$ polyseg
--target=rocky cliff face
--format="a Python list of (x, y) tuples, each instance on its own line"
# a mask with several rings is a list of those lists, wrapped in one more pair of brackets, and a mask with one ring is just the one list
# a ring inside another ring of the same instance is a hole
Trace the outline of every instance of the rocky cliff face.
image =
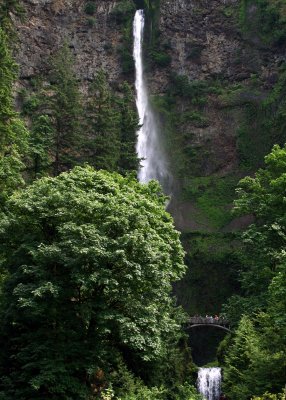
[[(243, 34), (239, 24), (240, 0), (161, 0), (159, 18), (154, 22), (157, 26), (157, 47), (171, 58), (168, 66), (153, 63), (148, 75), (150, 92), (155, 96), (155, 105), (162, 122), (162, 132), (176, 183), (174, 202), (172, 209), (178, 227), (184, 231), (213, 231), (219, 229), (227, 230), (242, 226), (245, 222), (229, 224), (231, 218), (224, 218), (228, 211), (235, 183), (245, 172), (245, 168), (241, 168), (241, 154), (248, 145), (246, 141), (253, 142), (254, 151), (260, 138), (254, 134), (258, 130), (253, 126), (254, 137), (244, 138), (240, 129), (245, 123), (245, 114), (247, 106), (258, 107), (271, 91), (278, 79), (278, 68), (284, 56), (284, 47), (272, 47), (263, 43), (254, 28), (250, 34)], [(21, 84), (29, 87), (29, 81), (40, 74), (45, 75), (49, 68), (49, 57), (66, 39), (73, 51), (76, 60), (75, 69), (84, 90), (98, 69), (103, 68), (107, 71), (111, 82), (123, 80), (120, 52), (125, 28), (114, 18), (114, 9), (123, 2), (119, 0), (96, 0), (96, 13), (91, 17), (85, 13), (86, 2), (82, 0), (22, 0), (25, 11), (25, 19), (16, 21), (19, 40), (16, 57), (20, 67)], [(246, 11), (248, 19), (254, 20), (258, 11), (253, 2)], [(214, 203), (217, 210), (211, 209), (210, 203)], [(134, 77), (132, 73), (128, 77), (132, 83)], [(178, 77), (184, 77), (178, 85)], [(226, 199), (220, 202), (223, 195)]]
[(96, 2), (96, 11), (94, 16), (88, 16), (84, 10), (85, 2), (81, 0), (23, 0), (25, 15), (23, 21), (16, 21), (19, 40), (19, 44), (17, 49), (16, 58), (20, 66), (20, 77), (23, 83), (40, 74), (44, 74), (49, 70), (49, 58), (66, 40), (72, 49), (76, 60), (75, 69), (79, 78), (83, 83), (92, 79), (98, 69), (103, 68), (107, 70), (111, 81), (117, 80), (121, 73), (121, 68), (118, 51), (122, 38), (120, 27), (112, 16), (112, 11), (116, 6), (119, 0), (102, 0)]
[[(277, 81), (279, 66), (284, 59), (285, 46), (272, 46), (262, 41), (254, 26), (249, 32), (244, 32), (240, 22), (241, 0), (162, 0), (159, 21), (159, 40), (172, 59), (168, 68), (155, 67), (149, 78), (152, 92), (162, 97), (169, 90), (173, 75), (186, 77), (185, 83), (190, 82), (189, 94), (185, 95), (182, 86), (178, 97), (168, 111), (176, 114), (171, 123), (173, 126), (169, 130), (174, 131), (168, 136), (170, 157), (176, 179), (184, 193), (174, 203), (172, 210), (179, 228), (184, 231), (211, 230), (221, 228), (226, 230), (244, 226), (248, 219), (230, 223), (223, 218), (217, 225), (213, 218), (205, 203), (210, 200), (214, 203), (220, 199), (200, 198), (197, 189), (192, 189), (198, 182), (195, 178), (201, 177), (201, 189), (212, 196), (211, 184), (215, 186), (219, 179), (223, 177), (225, 182), (235, 175), (237, 180), (245, 173), (245, 169), (251, 171), (252, 165), (242, 168), (241, 163), (247, 142), (253, 142), (253, 148), (250, 152), (257, 152), (262, 161), (265, 150), (254, 144), (259, 141), (258, 127), (254, 126), (248, 137), (240, 139), (240, 129), (245, 123), (246, 113), (249, 106), (259, 108), (262, 102), (271, 92)], [(250, 24), (255, 22), (258, 12), (255, 2), (250, 2), (245, 12)], [(205, 83), (212, 90), (202, 87), (198, 97), (199, 102), (191, 95), (199, 88), (193, 82)], [(185, 118), (177, 124), (175, 120), (180, 120), (180, 115), (186, 114)], [(174, 151), (177, 142), (181, 151)], [(224, 210), (230, 209), (224, 204)], [(214, 177), (211, 183), (209, 177)], [(197, 207), (201, 199), (201, 206)]]
[[(146, 60), (149, 87), (162, 129), (162, 143), (166, 148), (175, 183), (170, 208), (178, 228), (184, 233), (182, 237), (187, 254), (186, 261), (190, 268), (185, 278), (175, 288), (179, 301), (190, 314), (209, 313), (217, 314), (228, 297), (237, 290), (236, 271), (242, 268), (236, 252), (237, 242), (231, 232), (242, 228), (251, 222), (251, 216), (234, 220), (230, 212), (236, 185), (241, 177), (256, 170), (273, 144), (286, 141), (284, 130), (286, 123), (285, 111), (286, 104), (285, 95), (286, 91), (285, 40), (277, 41), (277, 29), (274, 42), (271, 32), (261, 25), (261, 15), (266, 18), (268, 14), (258, 8), (258, 1), (228, 0), (160, 0), (160, 9), (147, 10)], [(24, 20), (15, 20), (19, 38), (16, 55), (20, 68), (20, 85), (28, 88), (32, 86), (31, 80), (39, 75), (48, 76), (50, 57), (66, 39), (75, 56), (75, 69), (83, 91), (100, 68), (105, 68), (111, 82), (119, 82), (126, 78), (131, 82), (135, 81), (131, 69), (127, 75), (122, 62), (122, 46), (132, 65), (131, 51), (132, 44), (131, 15), (126, 28), (126, 21), (116, 19), (114, 10), (122, 4), (133, 5), (133, 0), (94, 0), (97, 9), (91, 17), (85, 12), (86, 0), (21, 0), (26, 12)], [(159, 0), (150, 0), (151, 4), (159, 6)], [(135, 0), (137, 5), (143, 1)]]
[[(277, 49), (270, 50), (254, 35), (246, 39), (242, 37), (241, 30), (238, 25), (238, 14), (241, 0), (225, 0), (201, 1), (176, 0), (170, 1), (162, 1), (161, 9), (160, 28), (162, 35), (170, 41), (172, 49), (172, 68), (182, 74), (187, 74), (190, 79), (204, 79), (221, 74), (224, 78), (234, 81), (248, 79), (251, 73), (261, 72), (264, 78), (273, 73), (270, 69), (277, 60), (277, 55), (273, 61), (272, 57), (273, 53), (277, 53)], [(248, 11), (255, 14), (255, 7)], [(192, 53), (196, 49), (200, 50), (196, 54)]]

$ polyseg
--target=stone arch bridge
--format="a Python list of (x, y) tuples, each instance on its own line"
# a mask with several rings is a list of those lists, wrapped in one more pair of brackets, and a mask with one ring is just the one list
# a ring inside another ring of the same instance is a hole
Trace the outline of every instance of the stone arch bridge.
[(221, 329), (230, 333), (232, 333), (230, 326), (229, 321), (224, 318), (220, 317), (216, 317), (208, 316), (204, 317), (200, 316), (193, 316), (195, 317), (190, 317), (190, 318), (187, 324), (187, 329), (191, 329), (193, 328), (205, 326), (208, 327), (212, 327), (216, 328)]

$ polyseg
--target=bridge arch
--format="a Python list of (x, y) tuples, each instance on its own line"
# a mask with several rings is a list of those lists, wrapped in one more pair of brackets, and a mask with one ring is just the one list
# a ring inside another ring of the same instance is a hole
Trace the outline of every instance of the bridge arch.
[(205, 317), (198, 316), (200, 317), (191, 317), (188, 324), (187, 329), (193, 329), (193, 328), (205, 326), (210, 327), (221, 329), (229, 333), (233, 333), (229, 327), (229, 323), (226, 319), (222, 318)]

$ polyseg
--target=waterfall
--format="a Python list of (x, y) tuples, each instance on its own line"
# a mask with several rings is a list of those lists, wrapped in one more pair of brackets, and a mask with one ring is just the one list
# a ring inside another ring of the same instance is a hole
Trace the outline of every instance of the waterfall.
[(210, 400), (219, 400), (221, 392), (221, 368), (200, 368), (198, 374), (198, 378), (197, 383), (198, 391), (202, 394), (205, 399)]
[(137, 146), (136, 148), (138, 156), (140, 160), (140, 166), (138, 174), (138, 178), (141, 183), (146, 183), (152, 179), (157, 179), (168, 193), (170, 184), (170, 175), (168, 172), (166, 160), (159, 139), (159, 130), (155, 115), (150, 104), (144, 73), (143, 56), (143, 40), (145, 19), (143, 10), (137, 10), (134, 18), (133, 29), (134, 44), (133, 55), (135, 63), (136, 77), (135, 85), (136, 89), (136, 103), (139, 116), (139, 122), (141, 127), (138, 132)]

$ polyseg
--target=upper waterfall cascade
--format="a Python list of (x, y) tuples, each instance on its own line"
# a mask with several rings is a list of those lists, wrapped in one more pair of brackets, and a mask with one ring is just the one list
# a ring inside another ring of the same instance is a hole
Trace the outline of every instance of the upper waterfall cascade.
[(135, 63), (136, 77), (135, 85), (136, 89), (136, 103), (139, 116), (139, 122), (141, 127), (138, 132), (137, 148), (136, 148), (138, 156), (141, 161), (140, 164), (141, 166), (138, 173), (139, 182), (146, 183), (152, 179), (157, 179), (165, 189), (169, 185), (170, 177), (167, 167), (167, 162), (160, 144), (158, 124), (157, 124), (155, 115), (151, 107), (148, 94), (147, 86), (145, 81), (143, 59), (143, 42), (145, 19), (143, 10), (137, 10), (134, 18), (133, 29), (134, 44), (133, 55)]
[(198, 390), (206, 400), (219, 400), (221, 392), (221, 368), (200, 368), (198, 374), (198, 379), (197, 384)]

